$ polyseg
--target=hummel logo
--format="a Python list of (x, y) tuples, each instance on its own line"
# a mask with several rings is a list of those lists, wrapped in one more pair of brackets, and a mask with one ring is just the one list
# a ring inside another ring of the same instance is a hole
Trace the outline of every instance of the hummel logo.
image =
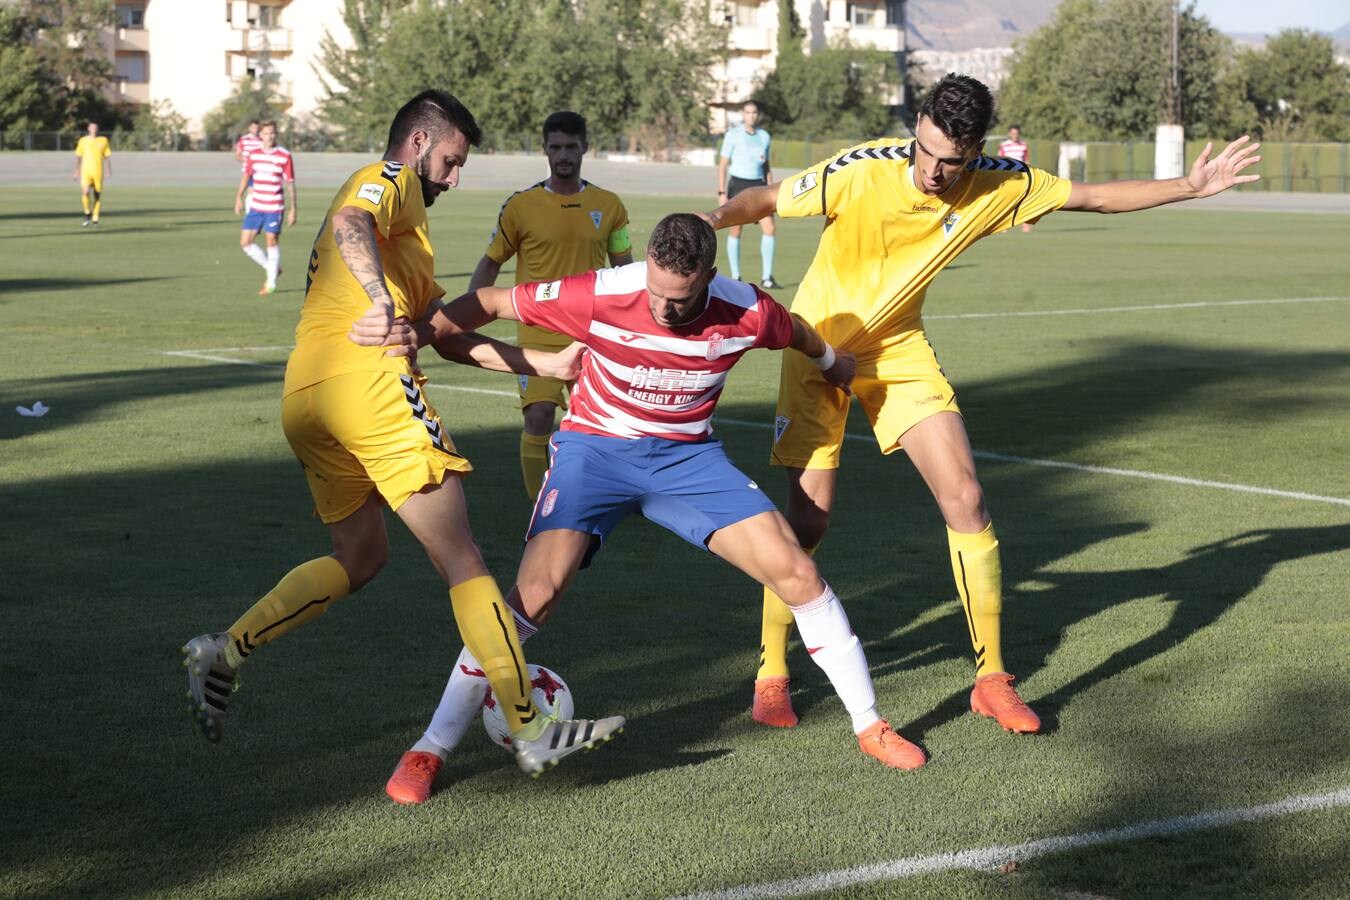
[(619, 338), (622, 342), (626, 343), (630, 343), (638, 339), (638, 335), (620, 335)]

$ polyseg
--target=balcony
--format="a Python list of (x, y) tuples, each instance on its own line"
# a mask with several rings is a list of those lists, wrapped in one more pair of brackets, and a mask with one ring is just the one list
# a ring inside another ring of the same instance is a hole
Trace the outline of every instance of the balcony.
[(227, 45), (227, 52), (237, 53), (256, 54), (265, 52), (272, 53), (289, 53), (292, 49), (292, 30), (280, 28), (248, 28), (233, 30)]
[(114, 51), (120, 51), (148, 53), (150, 49), (149, 32), (143, 28), (118, 27), (115, 31)]
[(775, 48), (774, 32), (765, 27), (737, 25), (732, 28), (729, 36), (728, 47), (733, 51), (768, 52)]
[(843, 38), (854, 46), (891, 52), (899, 52), (905, 49), (905, 35), (903, 27), (892, 25), (855, 25), (844, 23), (831, 23), (826, 25), (826, 35), (828, 40)]

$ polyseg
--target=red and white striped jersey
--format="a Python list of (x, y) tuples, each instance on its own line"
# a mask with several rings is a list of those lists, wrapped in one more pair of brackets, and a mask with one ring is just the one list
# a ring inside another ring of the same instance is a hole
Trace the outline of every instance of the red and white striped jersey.
[(248, 154), (262, 147), (262, 140), (256, 135), (250, 134), (246, 132), (238, 138), (235, 148), (240, 157), (246, 166)]
[(1018, 140), (1005, 139), (999, 146), (998, 153), (999, 156), (1017, 160), (1023, 162), (1027, 162), (1028, 146), (1026, 142)]
[(759, 288), (717, 275), (710, 285), (708, 305), (702, 314), (690, 323), (668, 329), (652, 319), (646, 287), (646, 261), (621, 267), (583, 273), (555, 281), (519, 284), (512, 290), (512, 303), (521, 322), (571, 336), (587, 345), (582, 371), (570, 395), (570, 409), (560, 425), (561, 430), (624, 438), (658, 437), (676, 441), (703, 440), (711, 431), (711, 419), (729, 371), (745, 352), (754, 348), (782, 349), (792, 341), (792, 321), (787, 310)]
[(248, 200), (248, 210), (255, 212), (280, 212), (286, 209), (282, 183), (295, 181), (292, 154), (284, 148), (275, 147), (270, 150), (256, 149), (245, 158), (244, 173), (252, 178)]

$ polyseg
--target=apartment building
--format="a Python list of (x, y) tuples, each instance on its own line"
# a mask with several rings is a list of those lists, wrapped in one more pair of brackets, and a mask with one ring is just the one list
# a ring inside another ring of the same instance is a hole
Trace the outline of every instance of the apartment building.
[[(341, 18), (341, 0), (115, 0), (117, 23), (107, 43), (119, 76), (114, 92), (117, 99), (141, 103), (165, 100), (190, 120), (190, 128), (199, 133), (203, 116), (233, 92), (239, 80), (269, 74), (275, 76), (290, 115), (303, 119), (312, 114), (326, 95), (319, 74), (320, 44), (327, 31), (341, 44), (351, 38)], [(710, 112), (712, 130), (723, 131), (729, 121), (738, 121), (740, 105), (751, 96), (758, 81), (776, 64), (779, 2), (793, 2), (806, 35), (805, 48), (808, 52), (841, 42), (895, 53), (903, 66), (905, 50), (905, 0), (714, 0), (713, 17), (729, 25), (728, 59), (714, 65), (715, 94)], [(902, 87), (897, 85), (893, 103), (903, 103)]]
[[(729, 26), (729, 54), (725, 63), (715, 65), (713, 71), (716, 89), (710, 113), (713, 131), (722, 131), (731, 123), (739, 122), (739, 107), (752, 95), (757, 84), (776, 65), (780, 2), (792, 2), (806, 36), (804, 49), (809, 52), (842, 43), (894, 53), (903, 72), (906, 52), (905, 0), (722, 0), (714, 4), (713, 15)], [(896, 106), (904, 102), (903, 85), (896, 85), (892, 101)]]
[(340, 42), (350, 39), (341, 17), (339, 0), (116, 0), (116, 24), (108, 44), (119, 75), (114, 91), (117, 99), (141, 103), (165, 100), (189, 119), (191, 129), (200, 130), (202, 116), (235, 91), (238, 82), (251, 77), (274, 76), (291, 115), (302, 118), (312, 114), (324, 96), (323, 85), (313, 66), (320, 56), (320, 43), (327, 30)]

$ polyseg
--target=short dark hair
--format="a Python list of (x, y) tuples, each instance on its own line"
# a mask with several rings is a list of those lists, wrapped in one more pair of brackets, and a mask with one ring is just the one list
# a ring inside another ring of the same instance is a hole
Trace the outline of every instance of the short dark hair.
[(1014, 130), (1022, 131), (1021, 126), (1017, 124), (1013, 124), (1009, 126), (1009, 131)]
[(983, 142), (993, 117), (994, 99), (987, 86), (970, 76), (949, 73), (933, 87), (919, 110), (919, 116), (928, 118), (943, 134), (964, 151)]
[(558, 111), (549, 115), (543, 123), (542, 132), (543, 141), (547, 143), (549, 133), (558, 132), (579, 138), (583, 144), (587, 142), (587, 123), (585, 118), (579, 114), (571, 111)]
[(268, 119), (259, 123), (259, 129), (270, 127), (274, 129), (278, 129), (277, 123), (273, 120)]
[(433, 89), (421, 92), (405, 104), (395, 115), (388, 137), (388, 147), (390, 151), (404, 143), (413, 132), (420, 130), (438, 140), (449, 125), (462, 133), (472, 146), (478, 146), (482, 139), (482, 131), (471, 112), (455, 97), (447, 92)]
[(717, 241), (714, 229), (704, 220), (692, 213), (673, 213), (661, 219), (652, 231), (647, 246), (649, 259), (662, 268), (682, 276), (711, 271), (716, 263)]
[(757, 112), (761, 110), (760, 104), (755, 99), (751, 99), (744, 101), (741, 105), (742, 110), (748, 106), (753, 106)]

